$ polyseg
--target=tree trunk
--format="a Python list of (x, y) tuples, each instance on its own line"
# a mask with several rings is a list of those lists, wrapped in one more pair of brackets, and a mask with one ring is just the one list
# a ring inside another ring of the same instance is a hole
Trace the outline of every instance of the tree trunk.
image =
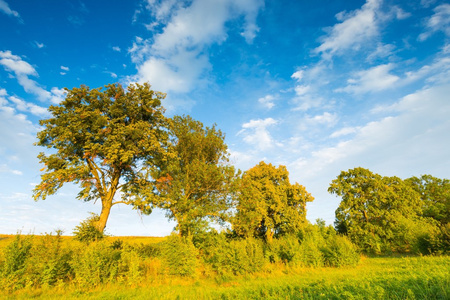
[(98, 222), (96, 224), (96, 228), (102, 233), (103, 233), (106, 226), (107, 221), (111, 210), (112, 205), (112, 201), (103, 201), (102, 199), (102, 207), (101, 214), (100, 214)]

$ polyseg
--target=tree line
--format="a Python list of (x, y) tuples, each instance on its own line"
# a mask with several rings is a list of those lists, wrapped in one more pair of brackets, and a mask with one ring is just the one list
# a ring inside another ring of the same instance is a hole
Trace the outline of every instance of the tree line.
[[(287, 168), (262, 162), (242, 173), (229, 163), (229, 156), (224, 134), (215, 125), (208, 127), (188, 116), (166, 117), (162, 104), (165, 94), (151, 90), (150, 84), (132, 84), (125, 89), (119, 84), (110, 84), (103, 88), (91, 89), (85, 86), (67, 91), (67, 97), (58, 105), (50, 106), (51, 118), (39, 121), (42, 127), (36, 145), (47, 147), (50, 154), (40, 153), (39, 160), (44, 166), (41, 181), (34, 189), (34, 200), (43, 199), (57, 192), (64, 184), (72, 182), (81, 186), (77, 198), (86, 201), (102, 201), (101, 215), (95, 215), (81, 223), (74, 232), (79, 236), (102, 236), (112, 207), (120, 203), (130, 205), (143, 214), (150, 214), (155, 207), (163, 209), (168, 217), (176, 221), (178, 234), (183, 237), (197, 235), (211, 230), (211, 222), (230, 225), (228, 237), (260, 239), (268, 243), (284, 236), (299, 235), (308, 225), (306, 218), (306, 203), (314, 199), (301, 184), (290, 183)], [(362, 168), (355, 168), (339, 175), (330, 185), (329, 192), (342, 197), (336, 216), (335, 228), (338, 233), (348, 236), (361, 250), (374, 253), (419, 251), (423, 253), (447, 252), (449, 248), (450, 185), (448, 180), (435, 178), (429, 175), (403, 180), (397, 177), (384, 177)]]

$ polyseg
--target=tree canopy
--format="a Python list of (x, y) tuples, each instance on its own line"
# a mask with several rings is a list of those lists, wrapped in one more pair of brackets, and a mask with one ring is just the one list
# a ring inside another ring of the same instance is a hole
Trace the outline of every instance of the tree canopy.
[(437, 178), (430, 175), (423, 175), (420, 177), (412, 177), (405, 180), (412, 185), (413, 189), (417, 191), (420, 195), (422, 200), (422, 209), (423, 211), (422, 216), (432, 218), (437, 221), (442, 225), (450, 223), (450, 180)]
[[(44, 199), (48, 196), (54, 194), (66, 183), (72, 182), (79, 185), (81, 189), (76, 198), (86, 201), (101, 199), (102, 207), (100, 217), (96, 224), (97, 229), (103, 232), (112, 206), (119, 203), (129, 204), (145, 213), (150, 213), (151, 209), (148, 200), (151, 193), (143, 192), (151, 189), (152, 183), (150, 173), (155, 167), (155, 161), (162, 161), (169, 156), (166, 145), (168, 137), (167, 122), (161, 102), (165, 94), (151, 90), (150, 84), (131, 84), (126, 90), (119, 84), (110, 84), (103, 88), (91, 89), (86, 86), (66, 90), (68, 95), (60, 104), (49, 108), (52, 118), (39, 121), (43, 129), (37, 134), (38, 140), (36, 145), (53, 149), (52, 154), (40, 153), (38, 157), (44, 166), (41, 181), (34, 189), (34, 200)], [(121, 199), (115, 199), (116, 194), (120, 191)]]
[(262, 237), (269, 241), (274, 237), (298, 231), (306, 221), (306, 203), (314, 199), (306, 190), (303, 186), (297, 183), (291, 184), (289, 180), (289, 174), (285, 166), (280, 166), (277, 168), (271, 164), (261, 162), (244, 173), (238, 187), (238, 191), (236, 213), (232, 221), (233, 229), (238, 235)]
[(359, 167), (346, 171), (342, 171), (340, 175), (330, 184), (328, 191), (343, 198), (336, 212), (336, 220), (335, 224), (336, 228), (339, 232), (348, 234), (351, 239), (358, 245), (364, 249), (370, 249), (376, 251), (381, 247), (381, 242), (387, 245), (395, 243), (404, 228), (401, 224), (407, 220), (414, 220), (421, 212), (420, 197), (410, 186), (401, 179), (397, 177), (384, 177), (369, 170)]
[(190, 116), (174, 116), (170, 122), (170, 147), (176, 157), (160, 162), (160, 168), (154, 170), (153, 175), (155, 179), (156, 196), (155, 201), (156, 205), (167, 211), (167, 216), (178, 221), (177, 229), (181, 235), (187, 235), (205, 225), (205, 220), (223, 221), (230, 206), (230, 191), (235, 175), (235, 169), (228, 164), (228, 157), (227, 146), (224, 141), (225, 135), (213, 125), (212, 127), (205, 127), (201, 122), (193, 120)]

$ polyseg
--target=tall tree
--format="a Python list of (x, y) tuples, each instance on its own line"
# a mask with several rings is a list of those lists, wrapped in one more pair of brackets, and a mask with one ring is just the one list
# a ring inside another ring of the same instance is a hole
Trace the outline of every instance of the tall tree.
[[(112, 206), (120, 203), (129, 204), (145, 213), (151, 213), (151, 206), (147, 204), (151, 194), (147, 192), (152, 184), (149, 174), (155, 167), (155, 161), (160, 161), (169, 155), (165, 145), (168, 138), (167, 121), (163, 114), (164, 110), (160, 102), (166, 96), (162, 93), (152, 91), (149, 84), (132, 84), (126, 90), (119, 84), (110, 84), (103, 88), (91, 89), (83, 85), (79, 88), (67, 89), (67, 96), (59, 105), (50, 107), (51, 118), (39, 121), (43, 129), (37, 134), (38, 140), (36, 145), (53, 149), (52, 154), (40, 153), (38, 157), (44, 166), (41, 181), (34, 189), (34, 200), (44, 199), (48, 196), (54, 194), (66, 183), (80, 184), (81, 190), (76, 198), (87, 201), (100, 199), (102, 206), (100, 216), (95, 225), (101, 233), (105, 228)], [(121, 199), (115, 199), (116, 194), (121, 191)]]
[(397, 177), (384, 177), (369, 170), (359, 167), (346, 171), (342, 171), (340, 175), (330, 184), (328, 191), (343, 198), (336, 212), (336, 218), (335, 227), (339, 232), (348, 234), (352, 241), (364, 249), (372, 251), (380, 247), (380, 242), (388, 245), (396, 243), (395, 239), (398, 238), (402, 227), (398, 224), (406, 219), (414, 220), (420, 212), (420, 202), (419, 195), (407, 184), (401, 179)]
[(277, 168), (271, 164), (260, 162), (259, 164), (245, 172), (244, 172), (238, 188), (238, 201), (236, 209), (237, 211), (232, 221), (233, 229), (238, 235), (260, 237), (270, 240), (274, 237), (289, 233), (295, 232), (303, 226), (306, 221), (306, 203), (313, 201), (314, 198), (309, 194), (303, 186), (297, 183), (291, 184), (289, 180), (289, 174), (285, 166), (280, 166)]
[(181, 236), (185, 236), (205, 225), (209, 220), (223, 221), (230, 206), (230, 194), (235, 172), (234, 167), (228, 165), (228, 157), (227, 146), (224, 141), (225, 135), (213, 125), (212, 127), (205, 127), (201, 122), (193, 120), (190, 116), (176, 116), (171, 119), (170, 126), (170, 147), (177, 157), (161, 162), (160, 168), (154, 170), (155, 185), (157, 197), (154, 202), (161, 208), (166, 210), (168, 217), (177, 221), (177, 228)]

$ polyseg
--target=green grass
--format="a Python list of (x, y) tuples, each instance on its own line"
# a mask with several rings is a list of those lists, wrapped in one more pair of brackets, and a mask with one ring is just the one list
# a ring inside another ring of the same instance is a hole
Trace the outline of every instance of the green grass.
[(195, 278), (185, 278), (166, 276), (155, 279), (150, 282), (144, 282), (137, 286), (131, 286), (119, 283), (112, 285), (103, 285), (93, 289), (85, 289), (71, 285), (62, 285), (46, 289), (24, 290), (9, 295), (0, 293), (6, 299), (25, 299), (41, 297), (47, 299), (201, 299), (450, 299), (450, 256), (440, 257), (399, 257), (365, 258), (356, 268), (290, 268), (280, 265), (271, 265), (265, 272), (246, 276), (229, 276), (225, 277), (215, 276), (206, 277), (199, 275)]

